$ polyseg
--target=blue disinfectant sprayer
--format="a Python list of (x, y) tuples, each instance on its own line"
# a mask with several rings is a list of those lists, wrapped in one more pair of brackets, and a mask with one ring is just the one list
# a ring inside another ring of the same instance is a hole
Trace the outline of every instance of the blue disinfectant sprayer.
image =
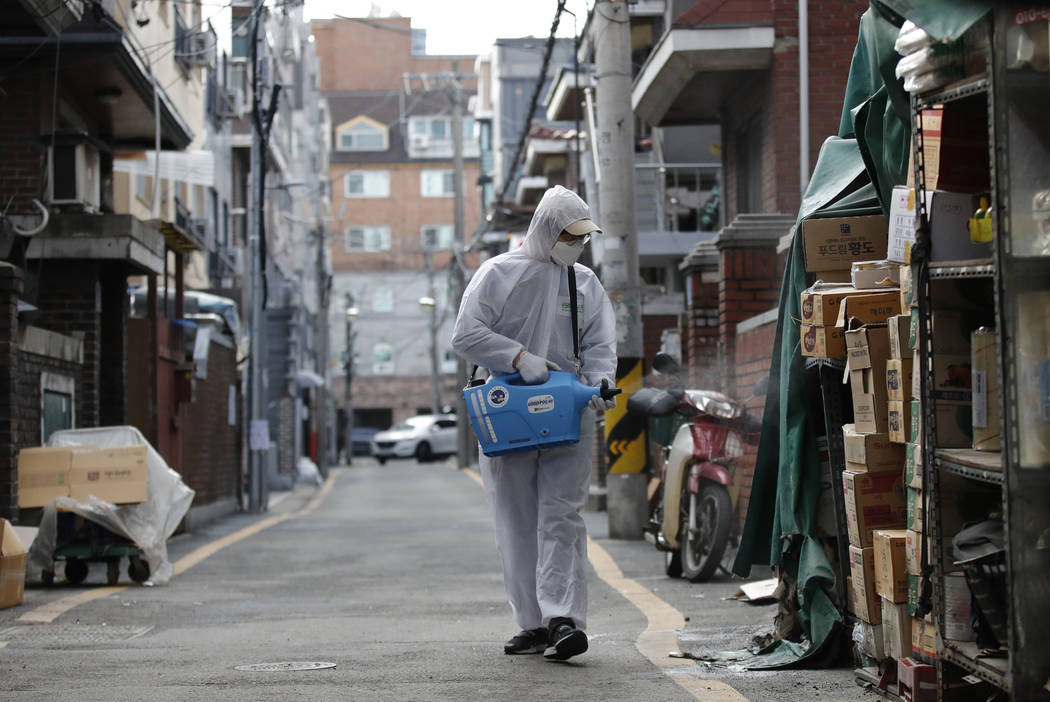
[(487, 456), (497, 456), (533, 450), (551, 448), (578, 442), (581, 413), (595, 394), (606, 400), (621, 392), (620, 388), (610, 387), (604, 381), (601, 387), (588, 386), (580, 382), (572, 372), (551, 371), (547, 381), (540, 384), (525, 384), (518, 373), (491, 378), (482, 384), (471, 385), (463, 390), (471, 425), (480, 443), (481, 451)]

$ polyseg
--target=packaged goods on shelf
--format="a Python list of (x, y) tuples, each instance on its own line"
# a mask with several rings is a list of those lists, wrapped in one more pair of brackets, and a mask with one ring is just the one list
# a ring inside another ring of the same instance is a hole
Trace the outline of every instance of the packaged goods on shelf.
[(876, 583), (874, 553), (874, 548), (861, 548), (851, 544), (849, 548), (850, 570), (849, 580), (851, 585), (850, 596), (854, 613), (859, 619), (876, 625), (881, 623), (881, 610), (880, 599), (876, 591)]
[(949, 402), (968, 405), (972, 405), (972, 368), (970, 354), (950, 354), (935, 352), (933, 355), (931, 389), (931, 397), (938, 401)]
[(898, 659), (911, 656), (912, 642), (912, 617), (908, 614), (906, 602), (896, 603), (883, 598), (881, 603), (882, 613), (882, 624), (885, 652), (888, 657)]
[(910, 320), (908, 334), (908, 344), (913, 351), (918, 348), (920, 323), (919, 313), (917, 308), (913, 307), (910, 310)]
[(887, 249), (887, 227), (886, 218), (880, 214), (868, 216), (829, 218), (812, 218), (803, 221), (803, 232), (806, 266), (807, 272), (838, 271), (849, 271), (852, 262), (876, 259)]
[(923, 536), (922, 532), (917, 531), (913, 529), (906, 529), (906, 573), (909, 575), (921, 575), (921, 540)]
[(906, 513), (906, 502), (902, 474), (893, 472), (881, 473), (859, 473), (845, 470), (842, 474), (848, 537), (850, 543), (862, 548), (873, 547), (873, 530), (882, 529), (901, 528), (905, 525)]
[(856, 431), (855, 424), (845, 424), (842, 428), (846, 469), (856, 472), (878, 472), (901, 471), (905, 456), (904, 447), (891, 443), (886, 433), (871, 433), (863, 434)]
[(973, 449), (984, 451), (997, 451), (1001, 450), (1000, 429), (1000, 407), (999, 376), (997, 364), (997, 335), (995, 329), (983, 327), (972, 332), (972, 393)]
[(865, 291), (861, 294), (846, 296), (840, 303), (836, 325), (845, 328), (850, 327), (852, 323), (869, 324), (884, 324), (891, 317), (900, 313), (899, 289), (895, 288), (881, 291)]
[(907, 571), (906, 542), (907, 532), (902, 529), (878, 529), (873, 534), (873, 547), (875, 559), (876, 592), (886, 601), (904, 604), (907, 600)]
[(920, 597), (922, 580), (921, 575), (908, 573), (908, 594), (907, 605), (909, 614), (914, 617), (918, 609), (918, 605)]
[(992, 252), (990, 243), (972, 241), (969, 232), (969, 220), (977, 206), (973, 194), (937, 190), (926, 193), (927, 210), (930, 224), (930, 261), (935, 262), (972, 260), (989, 258)]
[(1015, 254), (1021, 256), (1050, 256), (1050, 189), (1044, 189), (1035, 193), (1032, 200), (1032, 217), (1030, 222), (1025, 222), (1026, 226), (1020, 227), (1018, 231), (1012, 232), (1012, 240)]
[(974, 641), (975, 634), (971, 621), (971, 593), (963, 573), (952, 573), (944, 575), (944, 635), (946, 639), (961, 641)]
[(887, 323), (888, 327), (889, 355), (891, 359), (912, 359), (914, 350), (910, 347), (909, 336), (911, 321), (911, 315), (907, 313), (893, 316), (889, 318)]
[(853, 287), (859, 290), (871, 289), (876, 290), (893, 288), (899, 290), (900, 280), (900, 272), (898, 264), (885, 260), (853, 262), (851, 266), (851, 279)]
[[(915, 241), (915, 189), (907, 186), (895, 186), (892, 191), (891, 198), (888, 237), (887, 260), (905, 264), (910, 263), (912, 247)], [(902, 282), (902, 293), (905, 287)]]
[(909, 314), (911, 308), (916, 307), (917, 303), (916, 301), (911, 268), (910, 264), (904, 264), (900, 266), (901, 306), (901, 310), (902, 314)]
[(922, 423), (922, 404), (920, 400), (913, 399), (911, 403), (910, 420), (910, 426), (908, 442), (919, 444), (923, 442)]
[(810, 325), (826, 326), (836, 324), (841, 304), (845, 298), (855, 295), (862, 294), (852, 286), (819, 281), (801, 293), (800, 300), (801, 322)]
[[(933, 191), (945, 191), (953, 193), (989, 193), (991, 180), (988, 165), (988, 112), (986, 104), (957, 101), (946, 107), (931, 107), (922, 110), (921, 117), (925, 186), (928, 198)], [(927, 211), (933, 225), (932, 202), (927, 200)], [(969, 208), (966, 213), (967, 221), (973, 210)], [(965, 227), (966, 240), (969, 241), (968, 227)], [(935, 258), (931, 260), (957, 260)]]
[(1018, 371), (1017, 377), (1019, 456), (1020, 464), (1025, 467), (1041, 467), (1050, 464), (1050, 291), (1033, 291), (1020, 294), (1017, 299), (1017, 354), (1015, 358)]
[(925, 532), (925, 513), (922, 497), (923, 493), (921, 489), (906, 487), (906, 518), (905, 522), (906, 528), (914, 531), (921, 532)]
[[(922, 367), (917, 358), (913, 357), (912, 371), (910, 381), (910, 392), (914, 402), (916, 398), (920, 398), (922, 392), (921, 387), (922, 375), (921, 371)], [(914, 438), (910, 440), (915, 440)]]

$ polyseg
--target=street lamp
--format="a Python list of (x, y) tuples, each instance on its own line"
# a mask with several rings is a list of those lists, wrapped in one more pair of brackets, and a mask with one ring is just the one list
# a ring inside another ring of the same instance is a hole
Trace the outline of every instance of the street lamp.
[(351, 390), (353, 375), (354, 343), (355, 334), (353, 330), (353, 323), (360, 311), (353, 303), (353, 296), (347, 292), (346, 298), (345, 319), (345, 360), (344, 407), (344, 425), (345, 429), (344, 440), (344, 445), (346, 453), (346, 465), (352, 465), (352, 441), (353, 413), (351, 399)]
[(430, 357), (432, 392), (431, 408), (433, 416), (439, 414), (441, 406), (440, 395), (440, 381), (437, 345), (437, 320), (436, 299), (431, 296), (424, 296), (419, 298), (419, 304), (422, 310), (429, 315)]

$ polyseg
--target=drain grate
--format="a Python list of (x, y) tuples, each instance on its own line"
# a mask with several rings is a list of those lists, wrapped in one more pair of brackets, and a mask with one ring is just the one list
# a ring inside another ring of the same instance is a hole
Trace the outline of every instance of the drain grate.
[(308, 662), (283, 662), (250, 664), (235, 666), (235, 670), (251, 672), (284, 672), (314, 670), (335, 668), (337, 663), (331, 662)]
[(32, 647), (50, 647), (73, 646), (89, 644), (112, 643), (126, 641), (142, 636), (153, 629), (153, 625), (143, 626), (97, 625), (64, 625), (39, 624), (11, 627), (0, 630), (0, 640), (10, 645)]

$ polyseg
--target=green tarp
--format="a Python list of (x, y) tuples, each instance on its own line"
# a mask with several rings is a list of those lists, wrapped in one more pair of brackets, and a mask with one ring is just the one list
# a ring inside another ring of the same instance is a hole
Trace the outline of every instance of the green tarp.
[(778, 565), (797, 588), (797, 619), (808, 646), (790, 646), (786, 652), (775, 645), (766, 651), (777, 655), (757, 656), (754, 669), (830, 665), (841, 653), (842, 618), (833, 600), (836, 574), (820, 540), (814, 534), (821, 475), (815, 439), (825, 432), (819, 385), (807, 372), (799, 348), (799, 294), (807, 287), (801, 222), (811, 218), (887, 213), (891, 187), (905, 182), (910, 148), (910, 101), (893, 72), (900, 57), (892, 48), (903, 20), (908, 17), (937, 37), (955, 38), (988, 10), (987, 3), (899, 0), (874, 1), (863, 16), (845, 93), (839, 135), (825, 141), (800, 206), (781, 289), (778, 318), (762, 430), (746, 524), (733, 571), (745, 577), (753, 564)]

